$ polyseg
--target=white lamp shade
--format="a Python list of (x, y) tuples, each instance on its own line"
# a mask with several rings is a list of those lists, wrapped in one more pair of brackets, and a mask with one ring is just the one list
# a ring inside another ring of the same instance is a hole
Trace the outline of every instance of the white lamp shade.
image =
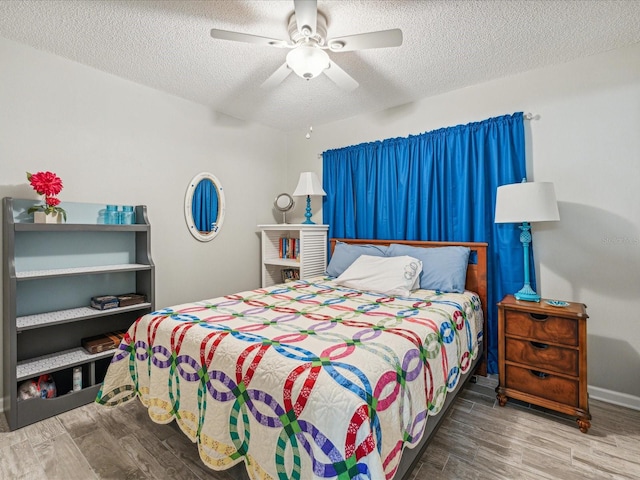
[(559, 221), (559, 214), (553, 182), (524, 182), (500, 186), (497, 190), (496, 200), (495, 223), (513, 223), (551, 221)]
[(286, 59), (287, 65), (299, 76), (306, 79), (310, 79), (315, 77), (329, 67), (329, 57), (327, 53), (316, 46), (303, 44), (288, 52)]
[(295, 190), (292, 195), (295, 196), (323, 196), (327, 194), (323, 189), (320, 181), (317, 176), (314, 172), (301, 172), (298, 184)]

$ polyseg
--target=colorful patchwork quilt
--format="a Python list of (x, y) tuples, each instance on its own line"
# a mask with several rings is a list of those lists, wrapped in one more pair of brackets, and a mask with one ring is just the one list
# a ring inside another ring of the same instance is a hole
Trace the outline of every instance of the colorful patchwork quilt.
[(213, 470), (223, 470), (243, 461), (251, 479), (392, 479), (404, 448), (414, 447), (421, 439), (429, 416), (439, 413), (447, 393), (453, 389), (479, 353), (483, 321), (479, 297), (475, 293), (443, 294), (428, 290), (417, 290), (409, 297), (392, 297), (340, 287), (329, 279), (315, 278), (163, 309), (141, 317), (131, 326), (113, 357), (96, 402), (111, 407), (138, 397), (156, 423), (176, 421), (184, 433), (198, 445), (201, 460)]

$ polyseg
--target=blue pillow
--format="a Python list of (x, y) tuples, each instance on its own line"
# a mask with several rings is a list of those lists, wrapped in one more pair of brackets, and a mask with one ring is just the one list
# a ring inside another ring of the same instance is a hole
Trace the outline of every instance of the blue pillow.
[(353, 245), (337, 241), (326, 272), (327, 276), (338, 277), (358, 258), (362, 255), (366, 255), (380, 257), (384, 257), (388, 248), (387, 246), (365, 245)]
[(390, 244), (386, 256), (393, 256), (408, 255), (422, 261), (423, 267), (420, 277), (420, 288), (450, 293), (461, 293), (465, 291), (466, 275), (470, 251), (468, 247), (455, 246), (447, 247), (422, 248), (399, 244)]

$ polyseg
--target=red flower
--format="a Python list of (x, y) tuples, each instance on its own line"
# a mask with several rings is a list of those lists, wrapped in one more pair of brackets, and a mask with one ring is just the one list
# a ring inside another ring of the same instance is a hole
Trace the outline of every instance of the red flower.
[(30, 214), (39, 211), (43, 211), (46, 215), (55, 214), (59, 214), (66, 222), (66, 212), (63, 208), (59, 206), (61, 202), (56, 196), (60, 193), (63, 187), (62, 181), (56, 174), (47, 171), (34, 174), (27, 172), (27, 179), (35, 191), (40, 195), (44, 195), (44, 204), (31, 206), (27, 211)]
[(41, 195), (52, 196), (58, 195), (61, 191), (63, 186), (61, 179), (56, 174), (46, 171), (48, 172), (39, 172), (35, 174), (31, 174), (27, 171), (27, 178), (30, 182), (31, 185), (37, 193)]
[(51, 196), (46, 196), (45, 199), (45, 203), (50, 207), (54, 207), (60, 204), (60, 200), (58, 198)]

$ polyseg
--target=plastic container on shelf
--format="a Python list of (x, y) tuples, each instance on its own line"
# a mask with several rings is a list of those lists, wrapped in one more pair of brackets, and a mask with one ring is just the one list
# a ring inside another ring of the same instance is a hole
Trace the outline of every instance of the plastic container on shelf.
[(82, 367), (78, 366), (73, 368), (73, 391), (80, 391), (82, 388)]
[(135, 215), (134, 208), (135, 207), (126, 205), (122, 207), (122, 212), (120, 212), (120, 223), (123, 224), (134, 224), (135, 222)]
[(106, 207), (105, 218), (105, 224), (118, 224), (119, 222), (119, 216), (118, 207), (115, 205), (107, 205)]

